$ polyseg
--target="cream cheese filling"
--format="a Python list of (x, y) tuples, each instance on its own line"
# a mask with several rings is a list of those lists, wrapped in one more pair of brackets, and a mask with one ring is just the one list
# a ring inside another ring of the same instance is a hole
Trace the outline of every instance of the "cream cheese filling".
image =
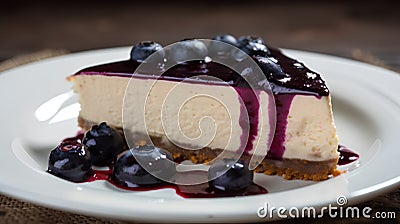
[[(81, 106), (80, 117), (86, 120), (94, 122), (100, 122), (104, 121), (113, 126), (129, 128), (132, 132), (143, 131), (139, 126), (141, 121), (136, 119), (143, 117), (149, 135), (161, 137), (185, 148), (193, 148), (193, 146), (224, 149), (232, 151), (236, 151), (243, 146), (241, 137), (243, 132), (239, 122), (242, 118), (240, 109), (243, 104), (234, 88), (227, 86), (220, 86), (159, 80), (155, 83), (150, 79), (133, 79), (134, 87), (128, 89), (126, 98), (133, 101), (123, 103), (126, 88), (130, 79), (125, 77), (94, 75), (79, 75), (73, 77), (74, 91), (80, 95), (80, 102)], [(313, 96), (296, 95), (293, 100), (289, 111), (285, 145), (286, 149), (282, 158), (322, 161), (337, 158), (337, 148), (338, 142), (331, 109), (330, 96), (318, 98)], [(257, 135), (254, 142), (255, 148), (249, 153), (264, 154), (270, 130), (268, 105), (271, 101), (265, 92), (259, 92), (260, 108), (260, 115)], [(145, 104), (145, 108), (139, 106)]]

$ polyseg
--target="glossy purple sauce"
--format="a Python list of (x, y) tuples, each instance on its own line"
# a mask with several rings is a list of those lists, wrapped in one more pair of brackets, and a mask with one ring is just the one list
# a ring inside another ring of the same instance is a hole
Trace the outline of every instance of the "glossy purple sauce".
[[(243, 196), (263, 194), (269, 193), (266, 189), (254, 183), (245, 189), (240, 191), (222, 191), (209, 187), (208, 182), (200, 184), (192, 185), (180, 185), (169, 183), (145, 186), (134, 187), (130, 187), (122, 186), (118, 184), (110, 179), (111, 169), (109, 170), (95, 170), (92, 175), (86, 182), (90, 182), (97, 181), (101, 180), (106, 181), (118, 188), (131, 191), (144, 191), (166, 189), (174, 189), (177, 195), (186, 198), (207, 198), (230, 197)], [(203, 176), (208, 174), (204, 171), (193, 171), (197, 173), (192, 176), (192, 172), (188, 172), (180, 173), (181, 178), (197, 178), (199, 174)]]
[(269, 152), (268, 150), (267, 158), (278, 159), (284, 158), (283, 157), (283, 155), (285, 151), (285, 146), (284, 146), (286, 134), (287, 120), (290, 108), (290, 106), (294, 97), (294, 95), (283, 94), (284, 95), (275, 95), (276, 117), (276, 126), (275, 133)]
[(313, 71), (308, 68), (302, 63), (294, 59), (290, 58), (285, 55), (278, 49), (270, 48), (272, 57), (276, 59), (278, 64), (280, 65), (282, 69), (290, 78), (290, 80), (284, 82), (280, 82), (273, 79), (268, 79), (277, 87), (272, 87), (274, 94), (281, 94), (290, 93), (308, 95), (314, 95), (320, 97), (329, 95), (329, 91), (324, 81), (318, 73)]
[(345, 146), (341, 145), (339, 145), (338, 148), (339, 155), (339, 159), (337, 164), (340, 166), (341, 165), (345, 165), (353, 162), (359, 159), (359, 155), (351, 150)]
[(241, 105), (239, 123), (242, 129), (242, 134), (240, 137), (241, 141), (241, 145), (239, 150), (244, 148), (244, 152), (250, 152), (253, 148), (253, 142), (257, 136), (259, 119), (259, 98), (256, 94), (260, 91), (253, 92), (253, 89), (241, 88), (236, 87), (235, 89), (240, 97), (243, 101), (244, 105)]
[[(309, 69), (302, 63), (283, 54), (279, 49), (269, 48), (271, 52), (271, 57), (277, 60), (277, 64), (280, 65), (282, 69), (291, 79), (283, 81), (274, 78), (274, 76), (266, 76), (271, 85), (274, 94), (288, 94), (286, 93), (322, 96), (328, 96), (330, 92), (319, 74)], [(203, 61), (191, 61), (176, 65), (164, 72), (160, 78), (162, 79), (176, 81), (181, 81), (194, 76), (202, 75), (213, 76), (224, 81), (228, 84), (234, 86), (240, 86), (243, 82), (243, 78), (233, 70), (226, 66), (213, 62), (206, 63)], [(132, 60), (123, 60), (125, 61), (120, 61), (88, 67), (81, 70), (74, 74), (73, 76), (82, 75), (101, 75), (127, 77), (131, 77), (136, 76), (132, 73), (139, 67), (140, 63)], [(202, 80), (207, 82), (210, 84), (216, 84), (209, 80)]]
[(81, 130), (77, 132), (76, 136), (63, 139), (62, 142), (75, 142), (82, 143), (82, 141), (84, 137), (84, 132), (85, 131)]
[[(277, 79), (270, 75), (266, 75), (275, 98), (276, 109), (277, 117), (275, 131), (270, 151), (269, 150), (267, 158), (281, 159), (285, 150), (284, 146), (287, 121), (287, 117), (294, 94), (308, 95), (312, 95), (318, 98), (329, 95), (329, 91), (319, 74), (310, 70), (301, 63), (282, 54), (280, 50), (271, 48), (271, 58), (274, 58), (289, 78), (284, 81)], [(224, 81), (224, 84), (234, 87), (238, 94), (242, 99), (245, 105), (241, 107), (241, 114), (239, 123), (242, 128), (241, 145), (239, 150), (244, 148), (244, 153), (253, 149), (253, 142), (257, 136), (260, 106), (257, 93), (253, 93), (244, 78), (228, 67), (215, 62), (191, 61), (176, 65), (166, 71), (159, 77), (155, 77), (150, 74), (144, 78), (156, 78), (173, 81), (188, 81), (196, 83), (215, 85), (221, 85), (221, 82), (217, 82), (207, 79), (190, 79), (191, 77), (202, 75), (212, 76)], [(125, 60), (86, 68), (79, 71), (73, 76), (82, 75), (101, 75), (127, 77), (138, 77), (133, 74), (141, 63), (131, 60)], [(262, 86), (253, 86), (256, 90), (264, 90)], [(245, 118), (246, 112), (249, 119), (249, 128), (247, 131), (248, 122)], [(246, 133), (250, 134), (246, 140)], [(267, 111), (272, 111), (269, 107)]]

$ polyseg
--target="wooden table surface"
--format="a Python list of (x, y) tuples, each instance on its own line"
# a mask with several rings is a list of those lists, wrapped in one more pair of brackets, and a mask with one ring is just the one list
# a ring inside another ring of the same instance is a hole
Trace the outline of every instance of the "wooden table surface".
[[(152, 40), (165, 44), (189, 37), (199, 37), (208, 38), (221, 33), (230, 33), (237, 36), (251, 34), (263, 37), (267, 44), (278, 47), (310, 51), (351, 58), (385, 66), (394, 70), (400, 71), (400, 8), (396, 1), (381, 1), (373, 3), (358, 0), (349, 4), (345, 1), (331, 2), (294, 1), (273, 3), (267, 2), (203, 1), (199, 2), (179, 1), (156, 1), (136, 3), (132, 1), (57, 1), (27, 2), (19, 1), (1, 1), (0, 14), (0, 64), (25, 55), (48, 49), (75, 52), (86, 50), (130, 45), (142, 40)], [(383, 221), (400, 222), (400, 189), (364, 203), (359, 206), (370, 206), (378, 210), (393, 211), (397, 213), (397, 218)], [(45, 218), (31, 220), (28, 222), (79, 222), (81, 216), (61, 212), (57, 220), (57, 210), (50, 220)], [(4, 221), (12, 209), (12, 203), (7, 207), (0, 199), (0, 224)], [(24, 222), (24, 209), (16, 213), (17, 221)], [(340, 223), (349, 220), (333, 219), (319, 220), (329, 223)], [(99, 223), (112, 221), (90, 217), (89, 220)], [(351, 220), (351, 221), (374, 222), (377, 220)], [(72, 219), (59, 218), (68, 215), (76, 217)], [(298, 220), (297, 222), (312, 221), (314, 220)]]

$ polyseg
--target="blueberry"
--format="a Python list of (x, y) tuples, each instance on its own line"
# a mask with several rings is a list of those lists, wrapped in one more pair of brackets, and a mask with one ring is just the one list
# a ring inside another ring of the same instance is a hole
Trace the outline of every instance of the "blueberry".
[(146, 185), (151, 185), (160, 184), (167, 180), (170, 180), (176, 172), (176, 167), (171, 154), (165, 150), (152, 146), (147, 145), (143, 146), (139, 146), (130, 150), (128, 150), (119, 157), (114, 166), (111, 178), (116, 184), (127, 187), (136, 187)]
[(262, 39), (258, 37), (250, 36), (246, 36), (244, 37), (240, 37), (238, 41), (238, 47), (240, 50), (236, 49), (231, 52), (232, 55), (236, 60), (241, 61), (245, 58), (245, 55), (243, 55), (243, 52), (250, 56), (261, 56), (265, 57), (271, 54), (269, 50)]
[(238, 43), (235, 37), (231, 35), (227, 34), (222, 34), (224, 35), (218, 35), (212, 39), (215, 40), (215, 41), (212, 41), (211, 41), (209, 45), (209, 52), (213, 54), (214, 55), (228, 55), (230, 52), (232, 48), (231, 46), (221, 43), (217, 42), (216, 41), (219, 41), (229, 44), (233, 46), (237, 46), (239, 44)]
[(218, 35), (213, 38), (213, 40), (224, 42), (230, 44), (234, 46), (236, 46), (238, 43), (237, 39), (233, 36), (228, 34), (221, 34), (223, 35)]
[(130, 54), (131, 58), (131, 60), (135, 60), (139, 62), (143, 62), (147, 58), (154, 53), (157, 52), (157, 54), (154, 59), (157, 60), (162, 61), (165, 57), (165, 52), (162, 46), (162, 45), (159, 44), (155, 42), (149, 41), (144, 41), (135, 45), (132, 49)]
[(276, 63), (267, 57), (263, 57), (257, 56), (255, 59), (257, 63), (260, 67), (267, 78), (270, 79), (281, 80), (288, 77), (288, 75), (287, 74), (283, 72), (282, 68)]
[(61, 143), (55, 148), (51, 151), (49, 158), (48, 167), (48, 172), (54, 175), (70, 181), (77, 182), (82, 182), (86, 181), (93, 172), (92, 167), (91, 158), (90, 154), (83, 144), (76, 142), (69, 141)]
[(244, 36), (242, 36), (238, 38), (238, 43), (239, 45), (243, 45), (245, 43), (249, 42), (253, 42), (266, 45), (265, 44), (264, 40), (260, 37), (248, 35)]
[(211, 166), (208, 172), (208, 177), (210, 181), (209, 184), (212, 188), (223, 191), (240, 191), (245, 189), (253, 183), (253, 177), (254, 175), (252, 170), (249, 170), (247, 164), (243, 161), (240, 160), (236, 162), (232, 159), (224, 159), (219, 161)]
[(168, 53), (168, 59), (173, 63), (179, 63), (184, 62), (188, 60), (195, 59), (204, 59), (208, 54), (208, 50), (206, 46), (202, 41), (194, 39), (185, 39), (183, 40), (172, 45), (172, 46), (167, 53)]
[(86, 146), (90, 153), (92, 158), (93, 165), (99, 166), (103, 166), (110, 165), (115, 160), (117, 156), (123, 149), (123, 140), (120, 134), (114, 129), (109, 126), (104, 122), (99, 125), (94, 125), (90, 130), (85, 133), (82, 143)]

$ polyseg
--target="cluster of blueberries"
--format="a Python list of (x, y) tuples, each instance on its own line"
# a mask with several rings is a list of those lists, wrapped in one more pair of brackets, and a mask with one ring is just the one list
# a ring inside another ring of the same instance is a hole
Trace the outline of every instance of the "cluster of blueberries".
[[(124, 142), (119, 133), (104, 122), (99, 125), (95, 125), (88, 131), (84, 135), (82, 140), (73, 138), (64, 140), (54, 149), (50, 152), (48, 167), (48, 172), (54, 175), (73, 182), (83, 182), (88, 180), (94, 173), (92, 166), (109, 166), (111, 170), (110, 180), (120, 186), (135, 188), (133, 187), (153, 186), (159, 184), (163, 184), (164, 180), (157, 178), (157, 176), (169, 179), (173, 177), (177, 171), (172, 155), (167, 151), (157, 147), (146, 145), (133, 148), (129, 150), (123, 151)], [(253, 183), (253, 173), (244, 161), (237, 161), (230, 159), (224, 159), (211, 165), (208, 174), (210, 180), (209, 185), (215, 189), (225, 191), (237, 191), (244, 190)]]
[[(238, 48), (244, 52), (251, 56), (256, 55), (265, 57), (270, 55), (270, 51), (265, 44), (262, 38), (251, 36), (243, 36), (237, 39), (233, 35), (223, 34), (224, 35), (219, 35), (213, 38), (215, 41), (211, 41), (208, 46), (203, 41), (196, 39), (185, 39), (176, 43), (166, 52), (160, 44), (152, 41), (144, 41), (137, 44), (132, 48), (130, 56), (131, 56), (131, 60), (135, 60), (139, 62), (142, 62), (152, 54), (156, 52), (163, 58), (167, 58), (174, 62), (181, 62), (188, 58), (194, 57), (197, 58), (204, 58), (210, 55), (224, 55), (231, 54), (233, 55), (237, 52), (230, 52), (234, 49), (230, 45)], [(227, 44), (221, 44), (217, 41), (223, 42)]]
[(83, 137), (79, 135), (77, 137), (64, 139), (58, 146), (50, 152), (48, 167), (48, 172), (65, 179), (75, 182), (82, 182), (87, 180), (93, 173), (92, 165), (97, 166), (108, 166), (114, 163), (117, 157), (123, 150), (123, 140), (120, 134), (114, 129), (109, 126), (104, 122), (99, 125), (92, 126), (90, 130), (85, 133)]
[[(180, 63), (192, 58), (205, 58), (212, 55), (232, 58), (237, 62), (242, 61), (246, 56), (246, 54), (253, 58), (254, 60), (260, 67), (268, 79), (278, 80), (286, 77), (286, 75), (278, 64), (271, 60), (271, 53), (262, 38), (254, 36), (242, 36), (237, 39), (233, 36), (228, 34), (214, 36), (213, 41), (211, 41), (207, 44), (200, 40), (196, 39), (185, 39), (172, 45), (167, 51), (158, 43), (150, 41), (144, 41), (137, 44), (132, 48), (130, 55), (131, 60), (142, 62), (146, 60), (150, 55), (154, 54), (155, 59), (159, 61), (164, 60), (175, 63)], [(226, 43), (222, 45), (220, 42)]]

